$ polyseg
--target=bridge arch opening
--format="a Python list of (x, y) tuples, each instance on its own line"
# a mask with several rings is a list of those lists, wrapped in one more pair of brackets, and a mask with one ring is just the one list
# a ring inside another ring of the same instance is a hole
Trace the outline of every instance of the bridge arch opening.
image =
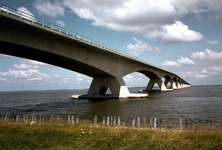
[(128, 88), (129, 87), (142, 87), (144, 91), (145, 90), (148, 91), (157, 90), (161, 90), (166, 87), (163, 84), (165, 80), (170, 79), (170, 76), (166, 76), (161, 78), (156, 74), (154, 72), (145, 70), (140, 70), (142, 71), (135, 72), (127, 75), (123, 77), (124, 80)]
[(152, 90), (160, 90), (160, 88), (158, 84), (156, 82), (153, 86)]
[(168, 75), (164, 75), (162, 78), (162, 80), (164, 84), (167, 89), (171, 89), (173, 85), (172, 84), (172, 80), (170, 76)]
[(141, 87), (145, 88), (147, 85), (149, 81), (149, 78), (143, 74), (139, 72), (134, 72), (130, 74), (124, 76), (123, 79), (125, 83), (128, 88), (137, 87)]
[(154, 72), (146, 70), (140, 70), (142, 71), (137, 71), (143, 74), (149, 79), (145, 90), (147, 91), (160, 90), (162, 87), (162, 79)]
[(177, 88), (178, 86), (178, 80), (175, 76), (173, 79), (173, 83), (174, 83)]
[(103, 95), (104, 96), (105, 95), (109, 95), (113, 94), (109, 87), (107, 86), (105, 87), (101, 87), (99, 91), (99, 95)]
[(8, 63), (3, 66), (4, 70), (0, 70), (0, 78), (4, 78), (4, 80), (0, 81), (2, 85), (0, 89), (1, 90), (7, 91), (36, 90), (50, 90), (71, 89), (87, 89), (89, 88), (92, 81), (92, 78), (88, 76), (81, 74), (77, 72), (73, 71), (60, 67), (44, 63), (45, 62), (18, 57), (11, 55), (1, 54), (0, 52), (0, 59), (7, 59)]

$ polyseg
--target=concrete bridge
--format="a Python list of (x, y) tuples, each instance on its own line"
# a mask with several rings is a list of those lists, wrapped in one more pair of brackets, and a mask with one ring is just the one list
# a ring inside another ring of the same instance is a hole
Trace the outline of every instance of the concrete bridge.
[[(0, 3), (0, 53), (26, 58), (43, 62), (64, 68), (92, 77), (93, 80), (87, 94), (79, 96), (73, 96), (73, 98), (100, 98), (109, 97), (116, 98), (139, 97), (145, 97), (149, 94), (131, 94), (125, 84), (123, 78), (124, 76), (134, 72), (139, 72), (147, 76), (150, 80), (145, 90), (149, 91), (153, 89), (154, 84), (157, 83), (159, 87), (159, 90), (164, 91), (189, 87), (189, 83), (174, 73), (158, 67), (130, 55), (122, 52), (114, 48), (94, 40), (51, 23), (25, 13)], [(104, 95), (109, 87), (113, 95)], [(170, 82), (170, 87), (165, 87)], [(162, 78), (166, 78), (163, 83)]]

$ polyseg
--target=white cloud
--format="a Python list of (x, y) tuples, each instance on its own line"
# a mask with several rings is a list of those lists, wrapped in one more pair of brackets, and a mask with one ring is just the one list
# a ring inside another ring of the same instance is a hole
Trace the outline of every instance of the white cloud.
[(61, 77), (61, 78), (64, 83), (68, 83), (67, 82), (70, 78), (67, 76), (65, 75)]
[(179, 58), (181, 59), (177, 60), (177, 63), (187, 65), (196, 65), (196, 63), (192, 60), (186, 57), (185, 58), (181, 57)]
[(221, 19), (221, 12), (222, 8), (221, 6), (222, 2), (217, 0), (202, 0), (182, 1), (174, 0), (174, 3), (176, 7), (179, 11), (180, 12), (182, 11), (187, 14), (188, 13), (193, 13), (196, 17), (197, 18), (201, 21), (206, 22), (206, 18), (207, 19), (210, 21), (216, 20), (217, 21)]
[(47, 0), (48, 1), (41, 0), (37, 0), (33, 3), (34, 7), (35, 8), (37, 9), (39, 14), (42, 15), (51, 16), (49, 17), (54, 17), (54, 18), (58, 16), (64, 16), (64, 9), (62, 5), (57, 1), (53, 4), (52, 4)]
[(19, 7), (17, 12), (13, 11), (9, 9), (8, 10), (5, 8), (0, 8), (1, 11), (6, 11), (7, 13), (7, 11), (11, 13), (12, 14), (16, 15), (17, 16), (22, 16), (22, 17), (27, 19), (30, 20), (35, 20), (34, 16), (33, 18), (34, 15), (25, 7)]
[(206, 13), (210, 13), (215, 16), (220, 16), (221, 8), (221, 1), (215, 1), (201, 0), (203, 1), (195, 0), (189, 1), (167, 0), (160, 0), (156, 1), (150, 0), (142, 0), (138, 1), (134, 0), (110, 1), (99, 1), (95, 0), (87, 1), (82, 1), (64, 0), (63, 4), (68, 7), (76, 14), (80, 17), (88, 20), (92, 20), (92, 25), (97, 26), (106, 27), (113, 30), (137, 33), (144, 36), (144, 37), (157, 39), (160, 42), (167, 43), (165, 44), (180, 42), (189, 42), (201, 40), (204, 38), (202, 34), (196, 31), (189, 29), (189, 27), (178, 20), (189, 14), (193, 14), (200, 18), (202, 14)]
[(207, 44), (214, 45), (220, 43), (216, 40), (212, 41), (213, 40), (209, 40), (208, 39)]
[(216, 52), (209, 49), (206, 49), (205, 52), (196, 52), (192, 53), (191, 58), (196, 59), (206, 60), (215, 61), (222, 61), (222, 52)]
[(61, 77), (57, 74), (53, 75), (55, 74), (51, 74), (51, 77), (54, 78), (59, 78)]
[(135, 81), (135, 78), (134, 78), (129, 74), (123, 77), (124, 81), (129, 82)]
[(143, 43), (142, 41), (137, 39), (138, 38), (133, 37), (133, 38), (136, 43), (134, 45), (132, 44), (131, 43), (124, 47), (126, 49), (130, 52), (128, 53), (136, 56), (139, 56), (139, 53), (144, 52), (149, 52), (158, 53), (158, 54), (162, 53), (162, 50), (157, 47), (153, 47), (148, 45), (147, 43)]
[(221, 72), (222, 74), (222, 66), (220, 67), (213, 67), (212, 70), (219, 72)]
[(56, 20), (56, 23), (61, 26), (64, 27), (65, 25), (65, 23), (64, 22), (60, 20)]
[(7, 79), (3, 78), (0, 78), (0, 81), (5, 81)]
[(69, 80), (69, 77), (65, 75), (61, 78), (63, 78), (63, 80)]
[(181, 57), (179, 57), (181, 58), (175, 61), (177, 62), (173, 61), (167, 61), (160, 64), (163, 66), (168, 66), (177, 67), (183, 65), (196, 65), (196, 63), (192, 60), (186, 57), (185, 58)]
[[(26, 7), (20, 7), (18, 8), (19, 11), (17, 12), (22, 15), (22, 17), (23, 17), (30, 20), (30, 19), (34, 19), (34, 18), (30, 18), (30, 15), (34, 16)], [(24, 13), (21, 13), (20, 11), (24, 12)], [(29, 14), (29, 15), (26, 15)], [(26, 14), (25, 13), (26, 13)]]
[(35, 66), (23, 64), (18, 65), (16, 64), (12, 66), (13, 69), (20, 70), (34, 69), (38, 69), (40, 67), (36, 66)]
[[(39, 70), (39, 66), (42, 65), (48, 65), (40, 62), (24, 59), (19, 61), (19, 64), (15, 64), (7, 71), (1, 71), (0, 74), (0, 82), (3, 84), (2, 89), (7, 88), (7, 86), (11, 87), (10, 90), (16, 89), (14, 88), (18, 86), (20, 90), (22, 89), (26, 90), (27, 89), (32, 85), (37, 89), (55, 89), (60, 88), (58, 89), (65, 88), (88, 88), (92, 80), (90, 77), (84, 75), (78, 74), (74, 76), (62, 75), (49, 73), (51, 72), (50, 67), (47, 67), (47, 69), (43, 67), (42, 66), (42, 70)], [(20, 82), (21, 83), (23, 83), (24, 87), (19, 87)], [(46, 70), (47, 73), (43, 72), (40, 71)], [(43, 84), (46, 86), (42, 87), (42, 85)], [(56, 71), (61, 71), (60, 69)]]
[(83, 76), (79, 74), (76, 74), (76, 78), (78, 81), (82, 81), (83, 80)]
[(0, 76), (1, 75), (5, 77), (11, 77), (16, 79), (20, 79), (35, 80), (48, 80), (52, 78), (48, 75), (43, 73), (38, 72), (38, 70), (31, 69), (27, 70), (17, 70), (9, 69), (9, 71), (5, 72), (0, 72)]
[(168, 66), (177, 67), (182, 65), (178, 63), (173, 61), (167, 61), (160, 64), (163, 66)]
[(204, 38), (200, 32), (198, 32), (188, 29), (188, 26), (183, 24), (183, 23), (179, 21), (175, 21), (175, 23), (174, 24), (162, 26), (160, 30), (154, 30), (149, 32), (145, 35), (144, 36), (148, 38), (158, 39), (159, 42), (167, 44), (181, 42), (187, 42), (198, 41), (204, 39)]
[(53, 74), (49, 75), (44, 73), (39, 72), (38, 69), (39, 69), (38, 65), (47, 65), (47, 64), (36, 61), (25, 59), (22, 60), (18, 62), (21, 64), (14, 64), (9, 70), (4, 72), (0, 72), (0, 76), (6, 77), (5, 81), (8, 83), (12, 83), (9, 81), (15, 79), (15, 83), (20, 82), (22, 82), (26, 80), (33, 80), (46, 81), (56, 79), (58, 79), (60, 76), (56, 74), (55, 75)]
[[(184, 69), (178, 68), (179, 69), (183, 72), (184, 76), (190, 80), (199, 84), (216, 84), (221, 84), (222, 69), (222, 65), (221, 64), (216, 62), (217, 63), (212, 63), (201, 65), (200, 63), (200, 65), (185, 67), (182, 68)], [(207, 80), (202, 80), (200, 79), (204, 79), (207, 78)], [(202, 81), (199, 83), (197, 81), (197, 80)], [(217, 80), (219, 81), (216, 81)], [(209, 81), (211, 82), (208, 82)]]
[(210, 77), (208, 75), (199, 73), (200, 72), (193, 71), (195, 72), (187, 72), (188, 75), (192, 77), (199, 78), (205, 78)]
[(188, 71), (187, 73), (190, 77), (203, 78), (214, 78), (221, 77), (222, 70), (216, 70), (218, 69), (222, 69), (222, 67), (219, 68), (211, 66), (207, 66), (209, 67), (205, 67), (203, 68), (207, 68), (209, 69), (205, 69), (201, 70), (203, 67), (196, 68), (195, 71)]
[(80, 77), (77, 77), (78, 82), (79, 81), (82, 81), (84, 79)]
[(202, 70), (202, 73), (208, 73), (208, 71), (206, 70)]
[[(20, 10), (16, 12), (20, 14), (19, 15), (23, 18), (27, 19), (28, 20), (34, 21), (35, 23), (36, 19), (32, 13), (25, 7), (19, 7), (18, 10)], [(16, 13), (15, 15), (17, 15)]]
[(129, 74), (123, 77), (123, 79), (125, 83), (128, 87), (133, 87), (138, 86), (142, 87), (143, 86), (147, 86), (148, 82), (148, 80), (149, 78), (143, 74), (141, 73), (136, 72)]
[(92, 82), (92, 78), (82, 74), (76, 73), (78, 74), (74, 74), (76, 75), (72, 77), (72, 82), (77, 83), (80, 85), (80, 84), (83, 85), (90, 85), (88, 84)]

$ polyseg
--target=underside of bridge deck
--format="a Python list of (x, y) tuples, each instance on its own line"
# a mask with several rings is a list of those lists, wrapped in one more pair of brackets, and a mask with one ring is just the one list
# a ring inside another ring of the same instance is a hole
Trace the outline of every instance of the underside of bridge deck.
[[(53, 24), (46, 26), (40, 22), (37, 23), (36, 20), (31, 20), (22, 17), (18, 14), (4, 11), (0, 11), (0, 53), (11, 55), (43, 62), (81, 73), (88, 76), (93, 77), (93, 80), (87, 95), (77, 96), (71, 96), (74, 98), (117, 98), (140, 97), (147, 97), (149, 94), (131, 94), (125, 84), (122, 77), (133, 72), (140, 72), (147, 76), (150, 80), (147, 86), (146, 90), (153, 90), (154, 83), (157, 83), (161, 91), (170, 90), (165, 87), (169, 81), (171, 85), (170, 89), (179, 89), (189, 85), (190, 84), (177, 75), (173, 73), (125, 54), (94, 43), (86, 40), (78, 37), (72, 36), (66, 33), (61, 33), (60, 31), (53, 28)], [(105, 93), (108, 88), (111, 90), (112, 94), (107, 96)], [(165, 83), (160, 79), (165, 76)]]

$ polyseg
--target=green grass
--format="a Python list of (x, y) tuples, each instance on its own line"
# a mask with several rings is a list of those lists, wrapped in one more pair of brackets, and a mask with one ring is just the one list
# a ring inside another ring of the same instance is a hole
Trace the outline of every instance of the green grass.
[(22, 124), (6, 123), (0, 122), (0, 150), (9, 149), (77, 149), (124, 149), (128, 150), (130, 149), (134, 150), (139, 149), (173, 149), (171, 150), (180, 149), (185, 149), (189, 150), (193, 149), (202, 150), (207, 149), (218, 150), (222, 149), (222, 129), (217, 129), (213, 130), (207, 129), (183, 130), (185, 131), (175, 130), (169, 130), (165, 131), (163, 130), (139, 129), (134, 129), (119, 127), (121, 128), (105, 127), (92, 127), (92, 123), (86, 123), (85, 125), (81, 124), (56, 123), (50, 122), (52, 123), (32, 124)]

